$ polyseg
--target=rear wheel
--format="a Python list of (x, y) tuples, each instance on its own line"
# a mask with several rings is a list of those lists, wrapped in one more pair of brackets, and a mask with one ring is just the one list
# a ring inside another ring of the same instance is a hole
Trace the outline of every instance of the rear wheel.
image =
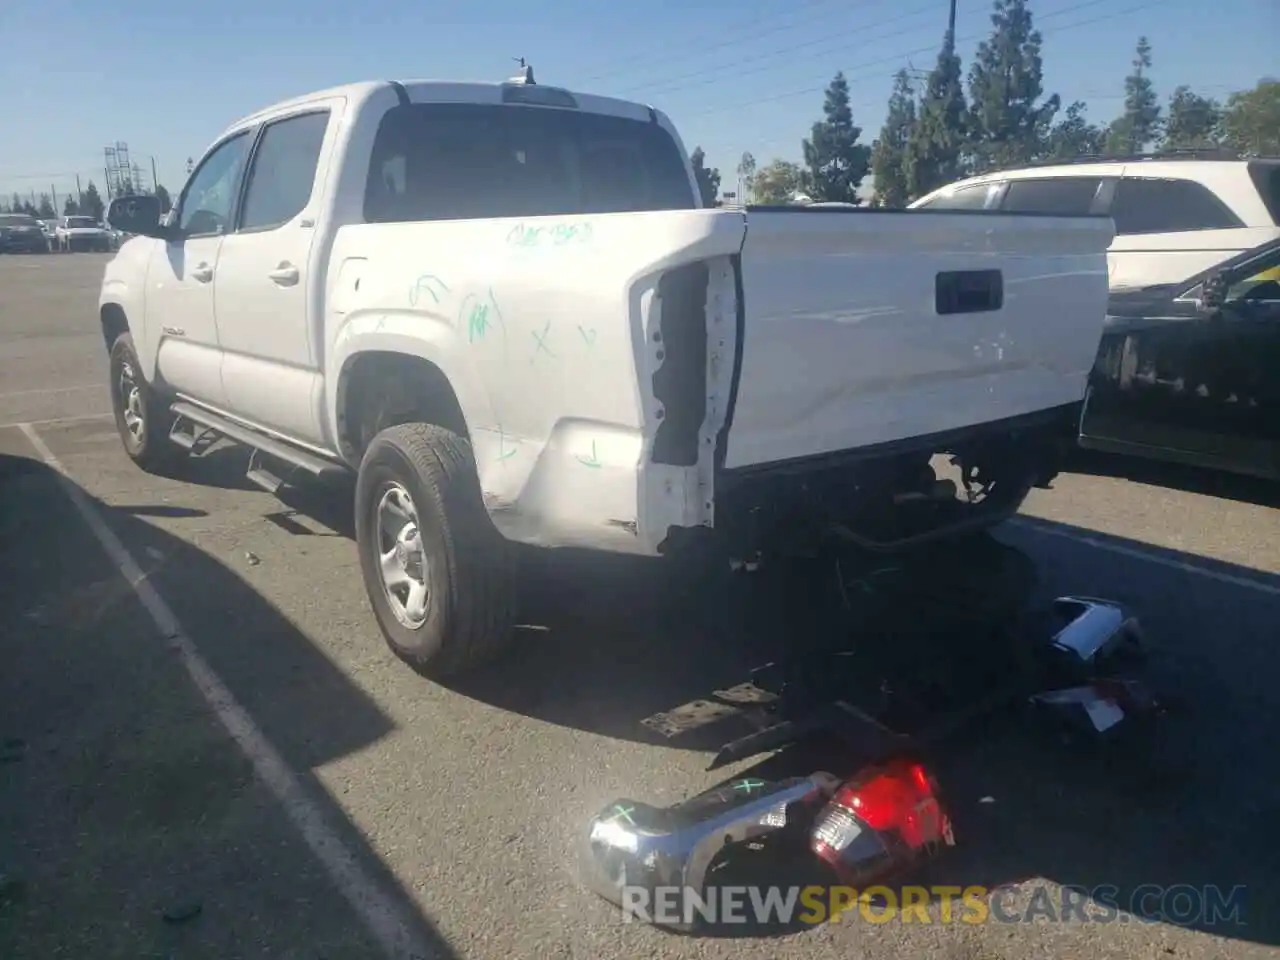
[(356, 486), (356, 535), (365, 588), (386, 641), (394, 653), (421, 674), (440, 679), (459, 675), (493, 658), (508, 639), (515, 616), (515, 556), (513, 546), (494, 527), (483, 504), (470, 442), (443, 427), (427, 424), (405, 424), (386, 429), (373, 438), (361, 462)]
[(112, 402), (118, 432), (127, 455), (144, 470), (155, 471), (176, 460), (182, 452), (170, 439), (173, 417), (165, 400), (144, 380), (131, 335), (126, 332), (117, 337), (110, 352), (110, 367)]

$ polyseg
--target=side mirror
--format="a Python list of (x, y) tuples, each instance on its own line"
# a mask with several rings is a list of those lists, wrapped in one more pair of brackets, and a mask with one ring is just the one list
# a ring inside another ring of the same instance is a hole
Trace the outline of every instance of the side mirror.
[(159, 198), (149, 195), (117, 197), (111, 201), (107, 215), (107, 223), (113, 228), (122, 232), (152, 237), (161, 237), (165, 232), (160, 223), (161, 215), (161, 206)]

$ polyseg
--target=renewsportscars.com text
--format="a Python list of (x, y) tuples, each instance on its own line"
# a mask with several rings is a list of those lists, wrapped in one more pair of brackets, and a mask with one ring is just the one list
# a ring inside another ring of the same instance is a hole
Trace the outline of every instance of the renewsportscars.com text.
[(1141, 885), (1127, 892), (1112, 884), (1091, 888), (1039, 884), (1029, 887), (935, 886), (872, 886), (861, 890), (848, 886), (769, 887), (723, 886), (697, 890), (673, 886), (653, 888), (623, 886), (621, 905), (624, 920), (673, 925), (695, 923), (816, 924), (854, 919), (872, 923), (898, 922), (927, 924), (1106, 923), (1155, 922), (1201, 927), (1245, 924), (1246, 887)]

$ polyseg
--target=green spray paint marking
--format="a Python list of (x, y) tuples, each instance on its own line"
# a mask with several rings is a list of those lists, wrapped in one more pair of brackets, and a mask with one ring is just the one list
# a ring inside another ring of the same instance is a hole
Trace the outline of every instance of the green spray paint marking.
[(554, 358), (555, 354), (550, 349), (546, 342), (549, 335), (550, 321), (547, 321), (541, 333), (533, 332), (532, 334), (537, 344), (535, 353), (544, 353)]
[(506, 330), (501, 311), (490, 287), (487, 291), (487, 297), (483, 300), (474, 293), (467, 295), (463, 300), (458, 312), (458, 325), (466, 324), (468, 341), (474, 343), (479, 340), (484, 340), (496, 325), (503, 337), (505, 347)]
[(635, 807), (625, 807), (621, 804), (615, 804), (613, 808), (614, 815), (607, 820), (606, 823), (612, 823), (624, 818), (632, 826), (636, 825), (630, 814), (635, 811)]
[[(411, 307), (416, 307), (419, 301), (424, 293), (430, 296), (435, 304), (439, 305), (441, 293), (449, 293), (449, 288), (445, 283), (433, 275), (424, 275), (419, 276), (410, 290), (408, 299)], [(439, 288), (439, 294), (435, 288)]]
[(588, 330), (579, 325), (578, 329), (584, 341), (589, 347), (594, 345), (597, 335), (597, 331), (593, 328)]
[(478, 302), (472, 305), (468, 318), (468, 334), (470, 343), (478, 339), (483, 339), (489, 328), (489, 306)]
[(766, 785), (764, 781), (752, 779), (748, 778), (734, 785), (734, 790), (741, 790), (749, 793), (754, 790), (762, 788)]
[(498, 462), (504, 461), (516, 455), (517, 449), (513, 447), (508, 450), (506, 441), (507, 439), (501, 425), (497, 429), (499, 444)]
[(602, 464), (598, 457), (596, 447), (596, 442), (592, 441), (590, 457), (584, 457), (580, 455), (576, 459), (585, 466), (593, 468), (600, 468)]

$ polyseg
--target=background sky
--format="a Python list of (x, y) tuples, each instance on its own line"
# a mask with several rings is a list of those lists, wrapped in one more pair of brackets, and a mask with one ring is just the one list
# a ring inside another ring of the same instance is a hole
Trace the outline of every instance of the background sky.
[[(931, 69), (947, 22), (947, 0), (683, 0), (679, 3), (485, 0), (463, 3), (350, 0), (117, 0), (113, 4), (65, 0), (0, 0), (0, 196), (73, 189), (76, 175), (103, 185), (103, 146), (125, 140), (133, 160), (148, 169), (154, 156), (160, 181), (176, 193), (185, 178), (185, 163), (234, 120), (276, 100), (365, 78), (503, 80), (515, 71), (514, 57), (528, 58), (539, 82), (648, 102), (670, 113), (690, 150), (700, 144), (731, 190), (739, 156), (749, 149), (761, 165), (776, 157), (799, 160), (801, 139), (821, 111), (822, 90), (838, 69), (849, 78), (854, 116), (869, 144), (881, 125), (894, 71), (903, 66)], [(1163, 102), (1180, 82), (1216, 98), (1280, 72), (1280, 3), (1275, 0), (1033, 0), (1032, 8), (1044, 40), (1046, 90), (1089, 102), (1092, 121), (1108, 121), (1119, 111), (1136, 40), (1144, 33), (1153, 45), (1153, 78)], [(989, 0), (959, 0), (957, 34), (965, 71), (978, 39), (989, 32)]]

